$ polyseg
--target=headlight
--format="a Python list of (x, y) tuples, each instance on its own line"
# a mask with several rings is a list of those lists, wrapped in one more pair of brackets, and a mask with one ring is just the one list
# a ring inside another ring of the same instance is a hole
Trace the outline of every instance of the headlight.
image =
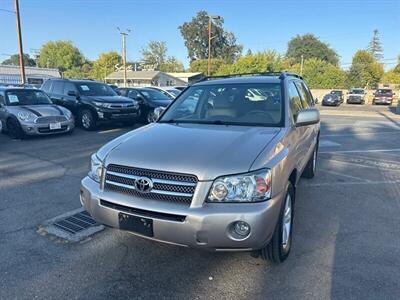
[(30, 112), (18, 112), (18, 118), (23, 121), (28, 122), (34, 122), (37, 118), (37, 116)]
[(62, 109), (62, 110), (64, 114), (67, 118), (67, 119), (71, 119), (72, 118), (72, 114), (69, 110), (65, 109)]
[(210, 190), (207, 201), (212, 202), (256, 202), (270, 199), (271, 195), (271, 171), (265, 169), (254, 172), (236, 175), (217, 178), (214, 182)]
[(98, 158), (96, 154), (93, 154), (91, 157), (91, 169), (88, 175), (90, 178), (97, 182), (100, 182), (103, 172), (103, 162)]
[(108, 103), (106, 103), (94, 101), (92, 102), (96, 105), (94, 106), (102, 107), (106, 108), (110, 106), (110, 104)]

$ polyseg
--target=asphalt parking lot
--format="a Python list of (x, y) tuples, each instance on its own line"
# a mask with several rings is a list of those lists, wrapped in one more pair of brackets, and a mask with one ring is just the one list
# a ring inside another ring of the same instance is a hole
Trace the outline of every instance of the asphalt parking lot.
[(38, 234), (37, 226), (48, 219), (79, 207), (79, 183), (88, 171), (90, 155), (106, 142), (132, 128), (115, 129), (103, 128), (95, 132), (87, 132), (77, 129), (73, 135), (48, 137), (14, 141), (4, 135), (0, 136), (0, 299), (46, 299), (69, 298), (73, 299), (128, 298), (243, 299), (398, 299), (400, 294), (400, 119), (386, 117), (382, 115), (363, 117), (362, 113), (331, 115), (323, 108), (321, 140), (316, 178), (309, 180), (301, 180), (297, 192), (294, 244), (291, 255), (284, 264), (276, 266), (251, 257), (244, 253), (210, 253), (148, 241), (117, 230), (107, 229), (80, 243), (60, 243)]

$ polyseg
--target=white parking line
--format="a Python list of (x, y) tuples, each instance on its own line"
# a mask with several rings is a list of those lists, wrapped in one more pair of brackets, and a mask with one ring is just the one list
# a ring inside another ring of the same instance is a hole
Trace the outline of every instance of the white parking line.
[(400, 182), (400, 180), (388, 180), (384, 181), (371, 181), (365, 182), (367, 181), (361, 182), (329, 182), (310, 184), (300, 184), (301, 187), (312, 187), (331, 186), (336, 186), (340, 185), (344, 186), (357, 185), (372, 185), (391, 184), (399, 184)]
[(319, 151), (318, 153), (322, 154), (325, 153), (369, 153), (386, 152), (399, 152), (400, 150), (400, 148), (396, 148), (398, 149), (380, 149), (362, 150), (342, 150), (324, 151)]
[(331, 174), (336, 175), (342, 177), (346, 177), (351, 179), (358, 180), (364, 182), (370, 182), (370, 180), (363, 178), (358, 177), (345, 174), (338, 172), (333, 171), (324, 169), (323, 168), (319, 168), (318, 171), (320, 171)]
[(108, 133), (121, 131), (121, 129), (119, 128), (115, 128), (117, 129), (113, 129), (101, 131), (97, 132), (100, 134)]
[(390, 134), (400, 134), (400, 130), (395, 130), (391, 131), (387, 131), (379, 132), (380, 131), (374, 132), (359, 133), (343, 134), (322, 134), (323, 137), (333, 137), (350, 136), (368, 135), (373, 135)]

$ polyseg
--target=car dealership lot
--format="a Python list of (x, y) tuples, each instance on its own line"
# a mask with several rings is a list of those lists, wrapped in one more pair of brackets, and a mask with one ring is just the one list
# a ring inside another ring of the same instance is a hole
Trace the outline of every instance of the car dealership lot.
[(145, 298), (174, 298), (231, 299), (266, 298), (295, 299), (347, 298), (397, 299), (399, 294), (400, 258), (400, 119), (385, 116), (386, 108), (377, 108), (384, 113), (363, 117), (364, 108), (352, 108), (353, 113), (347, 110), (340, 115), (331, 115), (331, 108), (322, 110), (321, 144), (316, 177), (312, 180), (301, 180), (298, 189), (293, 250), (290, 257), (282, 265), (276, 266), (251, 257), (245, 253), (210, 253), (152, 242), (112, 229), (107, 229), (80, 243), (62, 243), (37, 234), (37, 226), (46, 220), (79, 207), (79, 183), (88, 171), (90, 155), (107, 141), (131, 129), (104, 127), (94, 132), (88, 132), (78, 129), (73, 135), (32, 138), (22, 141), (14, 141), (0, 134), (0, 275), (0, 299), (19, 298)]

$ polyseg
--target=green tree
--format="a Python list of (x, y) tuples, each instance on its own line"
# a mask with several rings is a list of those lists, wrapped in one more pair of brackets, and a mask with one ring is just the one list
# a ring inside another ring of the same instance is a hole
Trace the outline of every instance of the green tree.
[(325, 61), (334, 65), (338, 65), (339, 57), (337, 53), (325, 43), (321, 41), (316, 37), (312, 34), (306, 34), (302, 36), (298, 35), (289, 41), (286, 56), (291, 59), (296, 63), (300, 63), (303, 55), (304, 60), (307, 59), (314, 58), (319, 59)]
[(64, 72), (72, 69), (77, 67), (81, 67), (86, 61), (86, 60), (78, 48), (77, 48), (69, 41), (50, 41), (45, 44), (41, 47), (39, 55), (38, 64), (41, 67), (57, 68), (59, 71)]
[(369, 44), (367, 49), (370, 54), (378, 61), (381, 61), (383, 58), (383, 51), (379, 36), (378, 30), (376, 28), (373, 32), (373, 36), (372, 39)]
[(169, 58), (160, 66), (160, 71), (167, 72), (184, 72), (184, 66), (176, 57), (172, 56), (171, 57), (167, 57)]
[(267, 50), (251, 54), (252, 53), (240, 57), (235, 64), (223, 64), (216, 72), (217, 75), (224, 75), (244, 73), (251, 73), (274, 72), (278, 72), (286, 70), (290, 66), (287, 60), (276, 52), (272, 50)]
[(118, 53), (114, 51), (109, 51), (111, 52), (101, 53), (98, 58), (98, 59), (93, 62), (93, 67), (91, 73), (91, 77), (97, 80), (104, 81), (106, 76), (115, 71), (115, 66), (121, 63), (122, 62), (122, 58), (121, 57)]
[(167, 58), (167, 47), (165, 42), (163, 41), (150, 41), (145, 48), (142, 48), (141, 53), (143, 57), (142, 59), (145, 63), (147, 65), (154, 66), (155, 69), (159, 69), (162, 64), (164, 64)]
[[(208, 30), (209, 16), (206, 11), (199, 11), (196, 16), (192, 18), (191, 22), (186, 22), (179, 26), (180, 31), (185, 43), (188, 53), (188, 57), (191, 61), (207, 59), (208, 57)], [(212, 40), (211, 55), (212, 58), (227, 60), (229, 62), (234, 62), (239, 55), (241, 54), (243, 47), (237, 43), (235, 35), (231, 32), (225, 31), (223, 27), (224, 20), (221, 18), (217, 19), (213, 19), (211, 29)]]
[(347, 86), (351, 88), (352, 87), (366, 87), (375, 88), (378, 84), (383, 76), (384, 72), (383, 66), (377, 62), (375, 58), (366, 50), (358, 50), (353, 57), (352, 62), (347, 78)]
[(400, 72), (397, 72), (393, 69), (384, 74), (381, 80), (382, 83), (387, 84), (400, 84)]
[[(346, 72), (339, 68), (339, 67), (322, 60), (314, 58), (304, 60), (303, 71), (302, 76), (307, 83), (310, 88), (330, 89), (337, 88), (345, 88)], [(300, 62), (290, 67), (289, 70), (296, 73), (300, 74), (301, 68)]]
[(92, 64), (89, 62), (88, 62), (79, 67), (74, 67), (71, 69), (66, 70), (63, 74), (63, 75), (65, 78), (74, 79), (91, 79), (92, 77)]
[[(206, 59), (203, 59), (199, 60), (195, 60), (190, 63), (190, 66), (189, 71), (192, 72), (200, 72), (204, 74), (207, 74), (208, 70), (208, 60)], [(210, 71), (211, 75), (215, 75), (218, 69), (222, 66), (226, 64), (226, 60), (221, 59), (213, 58), (215, 59), (211, 59), (211, 67)]]
[[(9, 59), (4, 60), (2, 63), (2, 65), (19, 65), (19, 54), (13, 54), (15, 55), (11, 55)], [(36, 66), (36, 64), (35, 60), (31, 58), (28, 54), (25, 54), (23, 55), (24, 59), (24, 65), (27, 66)]]

